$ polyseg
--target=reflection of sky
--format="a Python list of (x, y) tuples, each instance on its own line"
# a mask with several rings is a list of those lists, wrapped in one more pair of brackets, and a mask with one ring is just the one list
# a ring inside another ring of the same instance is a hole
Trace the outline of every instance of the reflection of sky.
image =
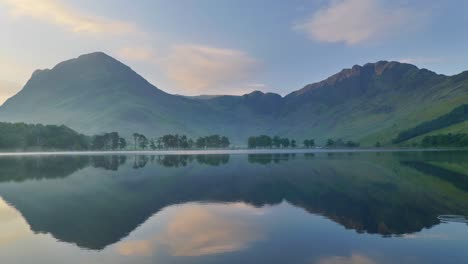
[(190, 203), (168, 207), (153, 216), (122, 240), (100, 251), (83, 250), (75, 245), (57, 241), (48, 234), (34, 234), (18, 211), (0, 200), (0, 256), (10, 264), (31, 263), (31, 259), (38, 263), (100, 263), (104, 264), (117, 263), (194, 263), (244, 263), (248, 260), (253, 260), (257, 263), (369, 264), (391, 263), (392, 257), (398, 256), (400, 263), (440, 263), (442, 256), (451, 256), (450, 260), (443, 263), (457, 263), (456, 261), (468, 257), (468, 252), (462, 249), (468, 240), (468, 228), (462, 223), (445, 223), (419, 233), (396, 238), (384, 238), (378, 235), (359, 234), (352, 230), (347, 230), (341, 226), (323, 217), (311, 214), (284, 202), (276, 206), (257, 208), (242, 203), (216, 204)]
[(171, 207), (162, 212), (164, 220), (163, 224), (158, 222), (159, 215), (152, 218), (135, 232), (131, 235), (132, 239), (126, 239), (115, 246), (117, 252), (122, 255), (129, 256), (151, 256), (159, 247), (167, 249), (169, 254), (173, 256), (199, 256), (238, 251), (247, 247), (249, 243), (253, 242), (262, 238), (261, 226), (252, 219), (259, 215), (258, 212), (263, 210), (239, 204), (231, 204), (221, 205), (207, 204), (203, 205), (199, 204), (188, 204), (184, 205)]
[(15, 209), (7, 204), (4, 200), (0, 198), (0, 246), (7, 245), (13, 243), (18, 240), (26, 236), (31, 232), (28, 225), (19, 212)]

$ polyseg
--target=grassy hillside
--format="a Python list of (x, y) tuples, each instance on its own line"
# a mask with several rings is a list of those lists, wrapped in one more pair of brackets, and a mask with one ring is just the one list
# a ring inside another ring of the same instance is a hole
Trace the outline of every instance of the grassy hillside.
[(414, 127), (407, 130), (401, 131), (398, 135), (393, 141), (395, 143), (401, 143), (408, 140), (431, 132), (436, 130), (440, 130), (448, 127), (462, 123), (468, 120), (468, 105), (462, 105), (457, 107), (448, 113), (431, 120), (419, 124)]

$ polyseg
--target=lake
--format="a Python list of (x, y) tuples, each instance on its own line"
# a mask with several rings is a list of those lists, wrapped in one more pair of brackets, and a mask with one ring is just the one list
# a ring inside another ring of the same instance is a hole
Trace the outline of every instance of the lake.
[(468, 152), (456, 151), (422, 152), (365, 152), (305, 153), (189, 155), (93, 155), (0, 156), (0, 263), (16, 264), (33, 263), (61, 264), (168, 263), (308, 263), (312, 264), (449, 263), (468, 263)]

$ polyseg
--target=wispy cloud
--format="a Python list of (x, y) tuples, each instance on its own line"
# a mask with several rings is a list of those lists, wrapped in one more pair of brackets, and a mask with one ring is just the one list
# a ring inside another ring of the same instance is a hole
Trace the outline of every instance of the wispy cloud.
[(152, 50), (152, 49), (144, 47), (123, 47), (117, 51), (117, 56), (125, 60), (135, 61), (152, 62), (155, 60), (155, 56)]
[(258, 65), (258, 61), (244, 52), (239, 50), (219, 48), (199, 45), (177, 45), (172, 48), (168, 57), (161, 61), (164, 70), (167, 76), (178, 88), (186, 93), (192, 94), (222, 94), (226, 93), (233, 94), (238, 92), (235, 87), (245, 87)]
[(263, 89), (267, 87), (267, 85), (263, 83), (251, 83), (247, 85), (248, 87), (253, 88), (259, 89)]
[(133, 32), (138, 32), (138, 29), (130, 23), (122, 21), (114, 20), (96, 16), (66, 5), (62, 2), (58, 0), (0, 0), (0, 3), (2, 3), (9, 8), (9, 14), (13, 17), (28, 17), (60, 26), (69, 31), (77, 33), (92, 33), (97, 34), (101, 33), (114, 34), (119, 34)]
[(390, 34), (403, 29), (416, 16), (416, 12), (410, 8), (385, 6), (382, 0), (333, 0), (325, 7), (318, 10), (307, 19), (294, 25), (294, 29), (304, 32), (312, 39), (322, 42), (338, 43), (342, 42), (351, 45), (360, 43), (366, 41), (377, 39), (387, 34)]
[(444, 57), (413, 57), (411, 58), (404, 58), (398, 59), (396, 60), (403, 63), (416, 64), (428, 64), (439, 63), (447, 61), (448, 60)]

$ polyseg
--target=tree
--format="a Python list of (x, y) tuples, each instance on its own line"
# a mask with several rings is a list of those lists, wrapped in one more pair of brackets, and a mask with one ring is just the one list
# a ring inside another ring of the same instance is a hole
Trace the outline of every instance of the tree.
[(126, 148), (127, 144), (127, 142), (125, 138), (119, 138), (119, 147), (121, 150)]
[(92, 142), (92, 149), (97, 150), (102, 150), (106, 149), (106, 140), (104, 135), (97, 135), (93, 137)]
[(282, 138), (281, 141), (283, 143), (281, 143), (284, 148), (288, 148), (290, 144), (290, 142), (288, 138)]
[(279, 136), (274, 136), (272, 142), (273, 146), (277, 148), (280, 148), (281, 146), (281, 140)]
[(345, 145), (345, 146), (350, 148), (359, 147), (359, 143), (351, 141), (347, 141)]
[(291, 147), (294, 148), (296, 147), (296, 140), (292, 140), (291, 143)]
[(303, 145), (307, 148), (311, 147), (310, 146), (310, 141), (307, 139), (303, 141)]
[(206, 148), (206, 139), (203, 137), (201, 137), (197, 139), (196, 144), (197, 148), (203, 149)]
[(112, 132), (108, 134), (106, 134), (106, 137), (108, 137), (108, 141), (110, 141), (110, 148), (113, 150), (115, 150), (119, 148), (119, 140), (120, 138), (118, 133), (116, 132)]
[(248, 138), (248, 148), (256, 148), (257, 146), (256, 137), (251, 136), (251, 137)]
[(185, 135), (183, 135), (180, 137), (179, 138), (180, 143), (178, 144), (180, 148), (187, 149), (189, 145), (188, 142), (187, 136)]
[(140, 135), (137, 133), (133, 133), (134, 144), (134, 148), (136, 151), (137, 147), (137, 142), (139, 139)]
[(331, 147), (335, 146), (335, 141), (332, 139), (328, 139), (326, 145), (327, 147)]
[(138, 139), (139, 145), (140, 148), (144, 150), (145, 149), (147, 148), (149, 142), (145, 135), (139, 135)]
[(152, 139), (150, 141), (150, 147), (152, 150), (156, 150), (157, 146), (156, 147), (155, 141), (156, 140)]
[(380, 141), (379, 141), (375, 143), (375, 147), (380, 148), (381, 146), (381, 145)]
[(265, 135), (261, 135), (257, 137), (254, 137), (251, 139), (255, 146), (253, 148), (259, 147), (266, 148), (271, 148), (272, 144), (272, 138), (269, 136)]
[(224, 148), (228, 148), (230, 146), (230, 142), (228, 138), (224, 136), (222, 137), (221, 138), (220, 147)]
[(309, 141), (309, 145), (310, 147), (314, 147), (315, 145), (315, 140), (314, 139), (310, 139)]
[(191, 138), (188, 140), (188, 148), (191, 149), (194, 147), (195, 143)]

